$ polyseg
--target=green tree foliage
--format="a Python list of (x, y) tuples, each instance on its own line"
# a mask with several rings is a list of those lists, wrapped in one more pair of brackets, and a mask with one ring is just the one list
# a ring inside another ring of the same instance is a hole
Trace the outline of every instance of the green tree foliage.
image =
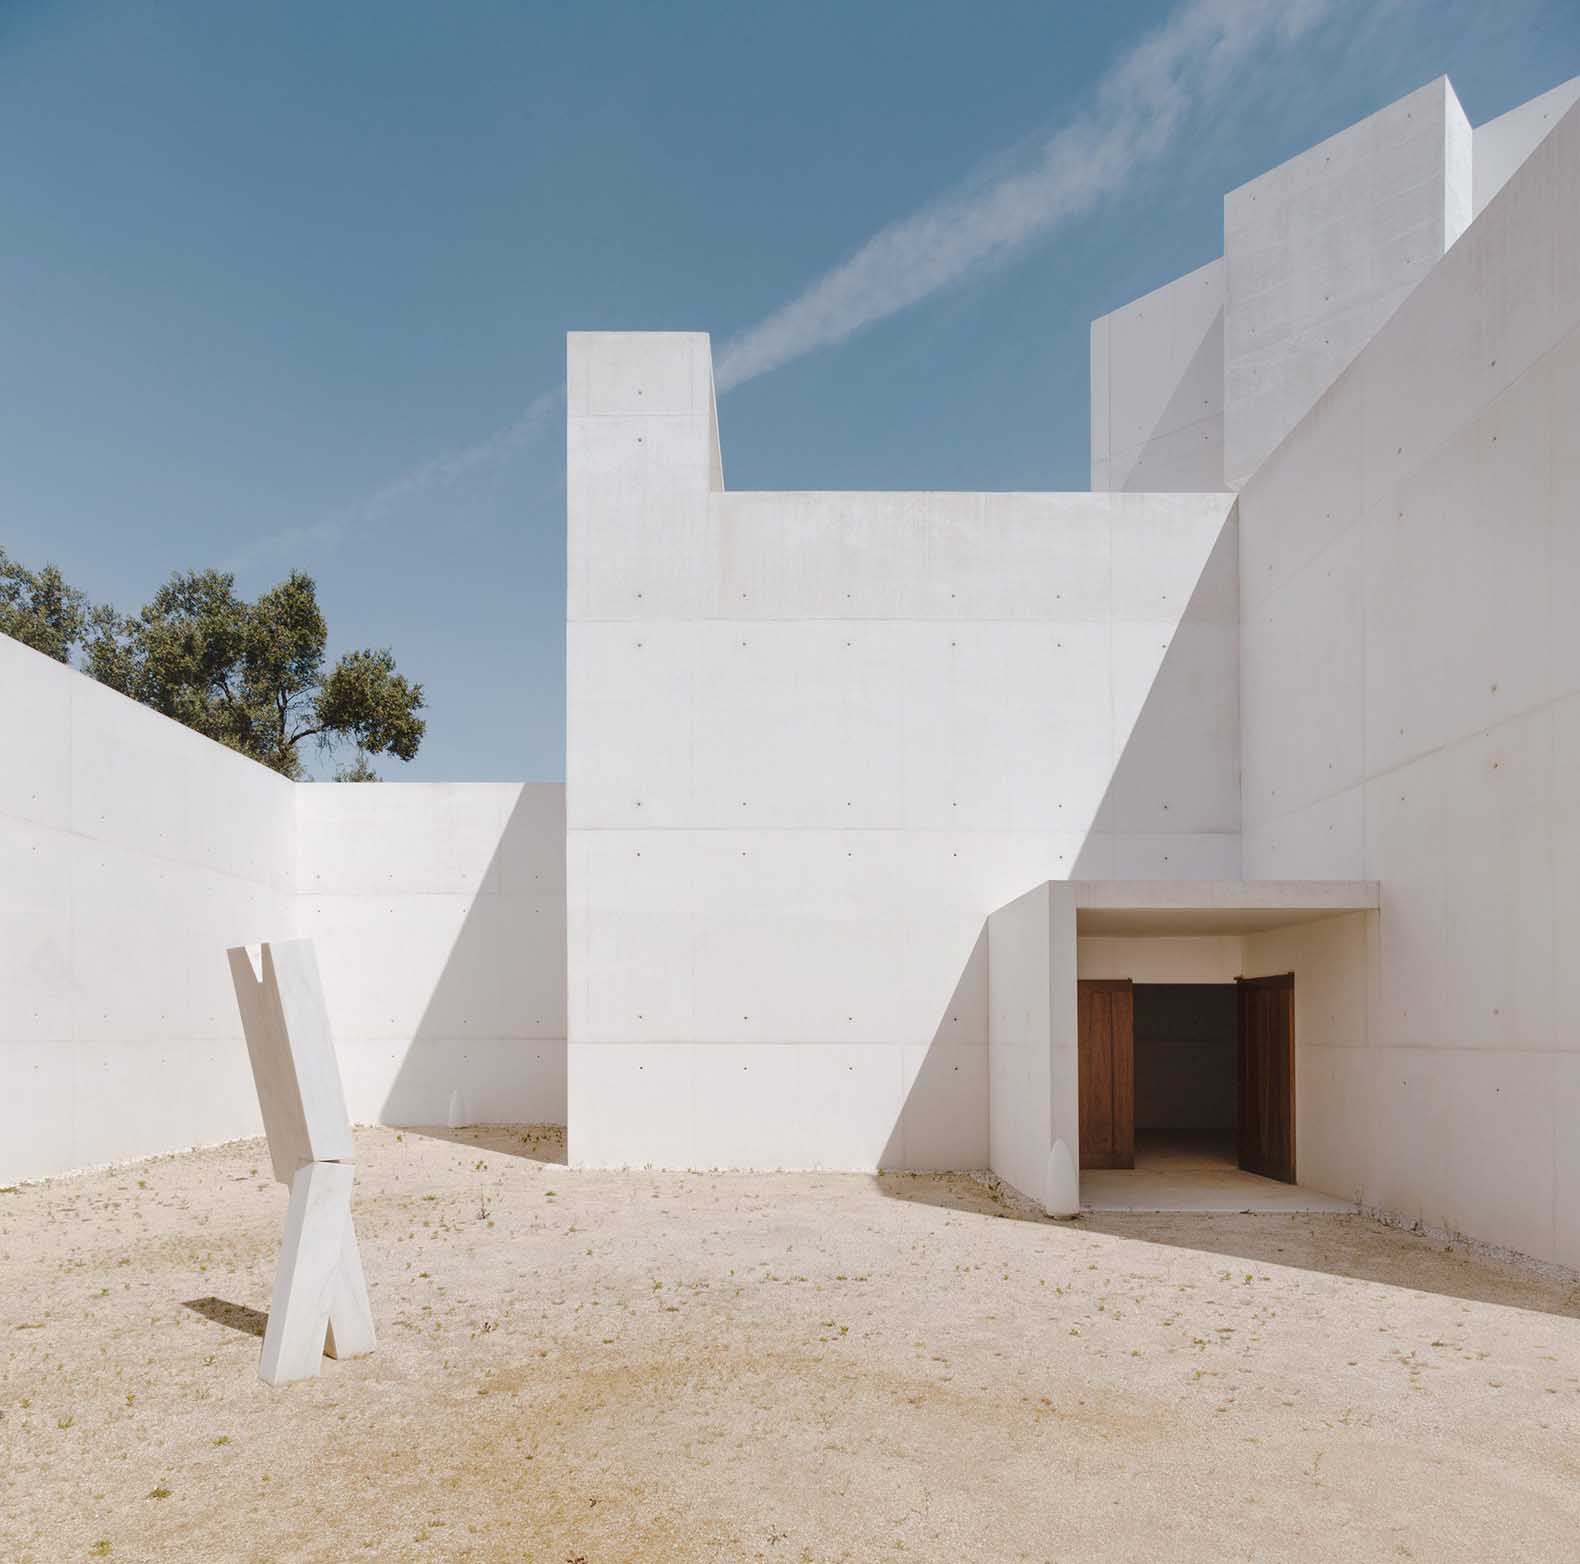
[(67, 585), (58, 569), (49, 563), (35, 574), (10, 558), (0, 546), (0, 631), (59, 661), (68, 663), (72, 647), (82, 639), (89, 607), (83, 594)]
[(335, 774), (340, 781), (378, 781), (368, 757), (387, 753), (408, 761), (416, 755), (425, 732), (423, 689), (400, 674), (388, 649), (349, 651), (326, 669), (327, 629), (312, 578), (298, 571), (251, 603), (236, 596), (232, 574), (216, 571), (175, 573), (136, 616), (123, 617), (107, 606), (93, 607), (49, 565), (35, 576), (0, 552), (0, 630), (61, 661), (69, 661), (72, 647), (82, 645), (84, 671), (108, 686), (296, 780), (305, 775), (301, 746), (311, 741), (324, 751), (354, 745), (356, 759)]

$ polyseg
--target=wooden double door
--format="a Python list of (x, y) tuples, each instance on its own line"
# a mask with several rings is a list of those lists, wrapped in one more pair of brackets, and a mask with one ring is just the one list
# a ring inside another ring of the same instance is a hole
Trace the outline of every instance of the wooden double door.
[[(1292, 973), (1238, 981), (1238, 1164), (1245, 1170), (1292, 1184), (1295, 1180), (1295, 1053)], [(1134, 985), (1127, 979), (1078, 981), (1078, 1073), (1080, 1165), (1083, 1169), (1134, 1168)]]

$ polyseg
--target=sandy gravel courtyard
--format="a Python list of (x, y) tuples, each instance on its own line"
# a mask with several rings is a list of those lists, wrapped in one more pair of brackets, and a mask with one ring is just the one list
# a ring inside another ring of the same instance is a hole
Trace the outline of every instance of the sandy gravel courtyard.
[(285, 1201), (258, 1140), (0, 1193), (0, 1560), (52, 1564), (65, 1560), (464, 1560), (572, 1564), (660, 1561), (1472, 1560), (1580, 1559), (1580, 1293), (1564, 1282), (1500, 1267), (1352, 1216), (1104, 1216), (1061, 1225), (1020, 1216), (967, 1176), (702, 1175), (569, 1172), (556, 1132), (359, 1130), (358, 1224), (382, 1343), (372, 1358), (325, 1366), (320, 1381), (272, 1392), (255, 1375)]

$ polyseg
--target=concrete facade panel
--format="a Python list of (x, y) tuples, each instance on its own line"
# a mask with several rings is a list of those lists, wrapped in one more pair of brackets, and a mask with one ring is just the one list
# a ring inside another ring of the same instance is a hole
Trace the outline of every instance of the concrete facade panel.
[[(1273, 590), (1258, 582), (1256, 619), (1248, 618), (1241, 630), (1241, 706), (1246, 722), (1287, 727), (1285, 743), (1247, 752), (1242, 783), (1246, 826), (1258, 827), (1359, 785), (1364, 777), (1366, 646), (1364, 606), (1364, 539), (1359, 529), (1350, 529), (1300, 571)], [(1292, 686), (1301, 689), (1298, 722), (1287, 709)]]
[[(1578, 464), (1570, 451), (1580, 286), (1580, 111), (1570, 110), (1525, 157), (1506, 184), (1240, 494), (1246, 873), (1355, 874), (1356, 867), (1383, 887), (1368, 954), (1366, 1064), (1333, 1061), (1311, 1076), (1314, 1118), (1302, 1110), (1301, 1176), (1342, 1195), (1354, 1188), (1340, 1164), (1362, 1171), (1365, 1204), (1550, 1260), (1567, 1252), (1555, 1108), (1569, 1079), (1576, 1009), (1567, 953), (1580, 927), (1572, 868), (1575, 747), (1567, 686), (1572, 655), (1567, 606)], [(1356, 772), (1358, 727), (1361, 782), (1325, 795), (1318, 779)], [(1299, 538), (1307, 521), (1321, 534), (1307, 558)]]
[(1476, 128), (1473, 133), (1473, 214), (1478, 216), (1561, 118), (1580, 98), (1580, 77), (1576, 77)]
[[(902, 1085), (904, 1093), (898, 1153), (886, 1159), (886, 1165), (918, 1170), (986, 1170), (990, 1165), (989, 1132), (989, 1049), (981, 1043), (959, 1044), (941, 1040), (928, 1044), (902, 1045)], [(985, 1017), (987, 973), (985, 960), (981, 963), (982, 1009)]]
[(1053, 1140), (1052, 1105), (1052, 911), (1050, 887), (1045, 884), (993, 912), (988, 920), (989, 1020), (989, 1108), (990, 1166), (1020, 1193), (1040, 1202), (1047, 1194), (1048, 1163)]
[(1248, 823), (1241, 839), (1243, 861), (1257, 873), (1286, 878), (1319, 879), (1331, 875), (1358, 880), (1366, 875), (1366, 790), (1361, 784), (1287, 813)]
[[(668, 1055), (670, 1071), (693, 1076), (689, 1153), (699, 1166), (730, 1164), (744, 1154), (740, 1136), (808, 1167), (884, 1156), (937, 1167), (953, 1145), (984, 1146), (986, 1127), (953, 1132), (935, 1104), (963, 1061), (934, 1066), (931, 1049), (985, 1045), (988, 1015), (976, 949), (989, 911), (1047, 876), (1110, 870), (1120, 842), (1148, 872), (1238, 872), (1236, 550), (1228, 495), (726, 494), (693, 458), (712, 434), (695, 408), (667, 414), (671, 455), (655, 467), (626, 411), (580, 415), (572, 398), (568, 513), (575, 559), (641, 544), (568, 595), (568, 1011), (570, 1044), (789, 1048), (809, 1051), (795, 1079), (804, 1096), (829, 1048), (895, 1049), (893, 1086), (855, 1093), (847, 1116), (794, 1114), (777, 1088), (738, 1110), (713, 1111), (713, 1090), (757, 1091), (746, 1063), (737, 1078), (716, 1054)], [(572, 1147), (618, 1145), (616, 1115), (636, 1112), (638, 1099), (612, 1087), (597, 1140)], [(598, 1098), (596, 1052), (571, 1071), (571, 1106)], [(632, 356), (634, 366), (665, 350), (694, 364), (706, 341), (668, 337)], [(598, 346), (602, 371), (625, 383), (616, 343)], [(1115, 694), (1122, 691), (1129, 771), (1119, 762)], [(679, 1155), (680, 1138), (657, 1138), (638, 1161)], [(1166, 752), (1171, 780), (1165, 797), (1148, 773)], [(916, 1079), (902, 1094), (900, 1062), (920, 1048)], [(592, 340), (571, 338), (572, 384)]]
[(1225, 196), (1224, 383), (1226, 486), (1240, 490), (1455, 241), (1469, 212), (1469, 191), (1450, 187), (1450, 179), (1469, 186), (1470, 128), (1445, 77), (1439, 79)]
[(1092, 490), (1166, 493), (1214, 492), (1223, 490), (1223, 335), (1224, 263), (1219, 259), (1093, 322), (1091, 330)]

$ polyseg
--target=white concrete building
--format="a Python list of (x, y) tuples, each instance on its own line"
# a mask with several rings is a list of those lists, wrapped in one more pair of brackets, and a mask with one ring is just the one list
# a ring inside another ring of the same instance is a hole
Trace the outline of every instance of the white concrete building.
[[(1580, 1156), (1562, 1130), (1580, 1114), (1580, 901), (1580, 646), (1564, 609), (1580, 583), (1580, 347), (1580, 80), (1475, 131), (1441, 79), (1225, 197), (1224, 257), (1092, 325), (1092, 494), (733, 494), (724, 484), (707, 338), (687, 335), (573, 335), (569, 352), (568, 1106), (575, 1163), (861, 1168), (989, 1166), (1055, 1211), (1075, 1208), (1080, 1165), (1121, 1165), (1149, 1134), (1215, 1110), (1251, 1166), (1398, 1216), (1580, 1265)], [(1186, 984), (1229, 1011), (1230, 1039), (1193, 1035)]]
[(1580, 962), (1580, 630), (1580, 107), (1580, 78), (1474, 131), (1442, 79), (1225, 197), (1224, 257), (1092, 324), (1092, 493), (741, 493), (726, 489), (705, 335), (573, 334), (568, 357), (567, 785), (559, 787), (295, 787), (20, 647), (0, 641), (0, 686), (22, 739), (0, 754), (0, 1179), (26, 1177), (257, 1130), (223, 950), (240, 942), (315, 936), (352, 1115), (394, 1121), (566, 1119), (575, 1165), (991, 1169), (1055, 1212), (1079, 1203), (1082, 1168), (1115, 1168), (1184, 1137), (1235, 1138), (1246, 1166), (1409, 1220), (1580, 1267)]

